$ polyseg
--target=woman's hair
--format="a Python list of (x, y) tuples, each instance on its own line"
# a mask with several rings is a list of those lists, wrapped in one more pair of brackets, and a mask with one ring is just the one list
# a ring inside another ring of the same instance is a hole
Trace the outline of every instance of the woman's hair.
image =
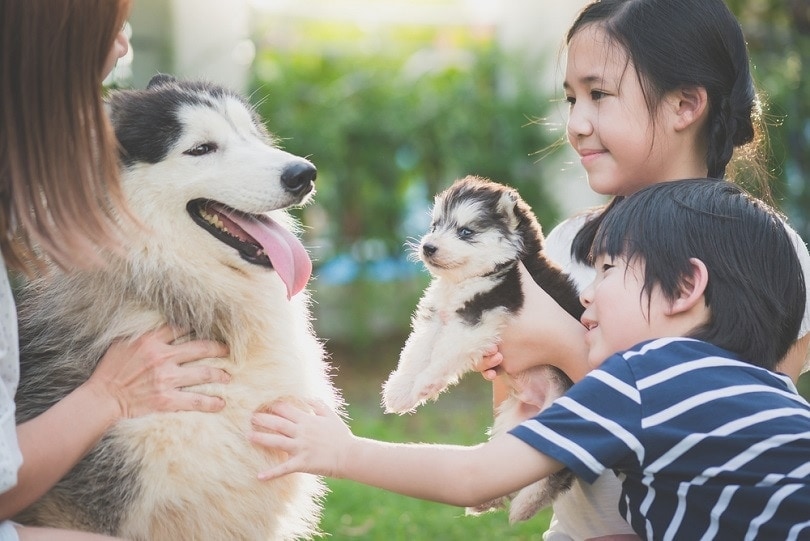
[[(766, 200), (771, 200), (764, 166), (755, 162), (761, 160), (765, 137), (761, 119), (760, 104), (750, 70), (750, 61), (744, 36), (739, 23), (722, 0), (599, 0), (586, 6), (568, 31), (567, 44), (584, 27), (597, 24), (612, 44), (621, 48), (634, 68), (646, 100), (649, 117), (654, 122), (659, 105), (667, 93), (680, 88), (701, 87), (707, 91), (708, 109), (704, 135), (708, 177), (723, 179), (736, 148), (745, 147), (757, 173), (750, 176), (758, 194)], [(599, 221), (598, 217), (579, 232), (572, 250), (576, 258), (583, 261)]]
[(120, 234), (115, 208), (125, 208), (118, 170), (117, 143), (104, 109), (101, 83), (104, 67), (118, 33), (129, 13), (130, 0), (2, 0), (0, 11), (0, 120), (3, 133), (0, 143), (0, 247), (7, 266), (30, 274), (45, 262), (53, 262), (62, 267), (85, 266), (97, 260), (99, 247), (113, 248)]
[(659, 287), (667, 299), (674, 300), (691, 276), (690, 258), (701, 259), (708, 271), (708, 282), (704, 295), (710, 314), (708, 322), (692, 331), (691, 337), (709, 342), (737, 354), (749, 363), (771, 369), (784, 357), (798, 335), (806, 303), (806, 285), (794, 244), (779, 214), (765, 203), (752, 197), (735, 184), (717, 179), (693, 179), (658, 183), (645, 188), (621, 200), (604, 218), (595, 236), (590, 257), (605, 255), (643, 263), (645, 276), (642, 296), (651, 294), (654, 287)]

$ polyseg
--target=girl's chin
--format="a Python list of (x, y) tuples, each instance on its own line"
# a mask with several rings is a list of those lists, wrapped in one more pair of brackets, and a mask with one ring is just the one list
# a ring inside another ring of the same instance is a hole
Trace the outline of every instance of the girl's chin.
[(611, 196), (615, 195), (621, 191), (621, 190), (612, 179), (605, 179), (602, 175), (588, 174), (588, 183), (591, 190), (600, 195)]

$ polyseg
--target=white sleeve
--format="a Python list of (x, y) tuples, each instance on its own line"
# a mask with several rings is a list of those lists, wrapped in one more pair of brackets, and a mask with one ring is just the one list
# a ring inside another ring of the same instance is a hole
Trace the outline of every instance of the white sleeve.
[[(802, 338), (810, 332), (810, 256), (807, 245), (794, 229), (785, 222), (785, 227), (793, 242), (803, 272), (807, 295), (804, 314), (799, 331), (798, 338)], [(809, 350), (801, 373), (807, 372), (810, 368), (810, 352)]]
[(575, 216), (564, 221), (555, 227), (548, 235), (545, 240), (545, 252), (550, 259), (561, 267), (563, 271), (570, 275), (580, 292), (591, 283), (595, 275), (593, 268), (574, 259), (571, 253), (571, 246), (576, 235), (585, 223), (591, 218), (592, 214), (584, 213)]
[(18, 383), (19, 375), (18, 341), (16, 311), (8, 280), (7, 272), (0, 272), (0, 493), (4, 492), (15, 486), (17, 482), (17, 473), (22, 461), (16, 434), (15, 410), (14, 397)]
[(793, 241), (803, 272), (808, 298), (805, 305), (805, 309), (799, 334), (800, 338), (806, 335), (810, 330), (810, 256), (807, 245), (792, 227), (785, 225)]

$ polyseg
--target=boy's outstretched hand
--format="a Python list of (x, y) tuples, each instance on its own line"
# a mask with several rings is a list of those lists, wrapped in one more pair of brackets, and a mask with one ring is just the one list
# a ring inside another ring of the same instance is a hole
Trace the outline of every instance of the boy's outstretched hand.
[(334, 411), (321, 401), (306, 401), (312, 411), (307, 411), (290, 402), (277, 402), (271, 405), (267, 412), (255, 412), (252, 418), (253, 431), (249, 435), (249, 439), (256, 444), (286, 452), (290, 456), (287, 460), (268, 470), (259, 473), (259, 480), (269, 480), (294, 472), (303, 472), (333, 477), (341, 477), (352, 444), (355, 438), (348, 427)]
[[(304, 404), (280, 401), (271, 405), (267, 412), (255, 412), (252, 419), (254, 430), (249, 433), (249, 439), (258, 445), (288, 453), (287, 460), (259, 474), (259, 480), (269, 480), (294, 472), (301, 472), (347, 479), (413, 497), (467, 507), (476, 506), (519, 489), (562, 468), (562, 464), (539, 453), (521, 440), (510, 435), (501, 435), (486, 443), (470, 447), (454, 445), (410, 443), (388, 443), (355, 436), (341, 418), (324, 403), (317, 401), (308, 401)], [(498, 464), (498, 475), (492, 475), (493, 464)]]

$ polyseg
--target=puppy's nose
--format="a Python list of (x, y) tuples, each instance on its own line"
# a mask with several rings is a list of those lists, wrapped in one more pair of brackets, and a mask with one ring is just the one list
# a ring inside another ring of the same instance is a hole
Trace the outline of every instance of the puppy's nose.
[(317, 171), (314, 165), (306, 161), (301, 161), (288, 166), (283, 171), (281, 175), (281, 181), (283, 185), (287, 190), (295, 195), (303, 196), (311, 191), (314, 187), (314, 182), (317, 175)]
[(427, 243), (429, 244), (424, 244), (422, 247), (423, 253), (428, 257), (432, 256), (436, 253), (438, 249), (435, 245), (431, 244)]

